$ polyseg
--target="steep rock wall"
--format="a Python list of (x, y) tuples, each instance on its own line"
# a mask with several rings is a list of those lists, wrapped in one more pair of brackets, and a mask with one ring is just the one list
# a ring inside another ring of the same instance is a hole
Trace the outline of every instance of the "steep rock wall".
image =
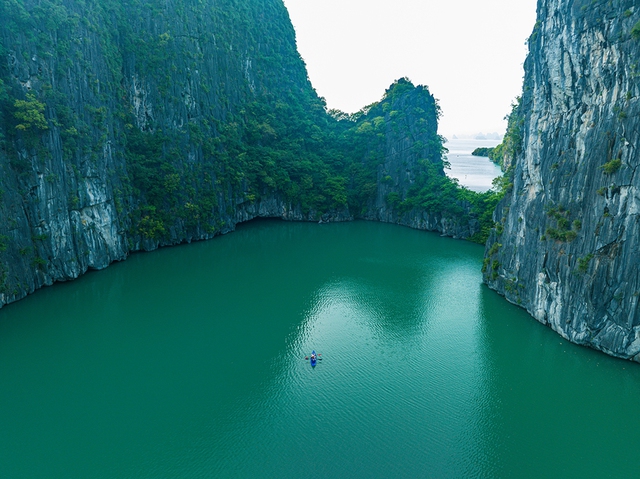
[[(295, 46), (294, 32), (281, 0), (195, 2), (187, 1), (140, 2), (136, 0), (85, 2), (70, 0), (29, 1), (0, 3), (0, 101), (4, 102), (0, 124), (0, 307), (54, 281), (73, 279), (90, 268), (99, 269), (124, 258), (132, 251), (206, 238), (234, 229), (236, 220), (235, 205), (244, 202), (240, 178), (232, 186), (224, 162), (215, 157), (221, 148), (203, 138), (216, 138), (234, 127), (247, 104), (265, 94), (282, 99), (292, 97), (301, 103), (318, 102)], [(154, 194), (172, 210), (171, 222), (158, 214), (153, 199)], [(293, 208), (284, 201), (277, 211)]]
[(498, 223), (487, 244), (484, 267), (484, 281), (511, 301), (524, 307), (538, 320), (573, 342), (589, 346), (619, 357), (640, 360), (640, 312), (638, 308), (640, 293), (640, 177), (635, 175), (640, 159), (640, 30), (640, 8), (635, 1), (538, 0), (538, 22), (529, 40), (530, 52), (526, 61), (521, 110), (522, 118), (522, 147), (516, 159), (512, 191), (497, 208), (494, 218)]
[(341, 122), (330, 116), (309, 82), (304, 64), (296, 50), (294, 32), (282, 0), (28, 0), (0, 2), (0, 293), (0, 307), (54, 282), (74, 279), (91, 268), (101, 269), (133, 252), (208, 238), (234, 230), (237, 223), (261, 216), (303, 221), (345, 221), (358, 217), (398, 223), (460, 237), (470, 236), (477, 230), (473, 221), (419, 208), (397, 210), (388, 200), (391, 192), (403, 200), (417, 180), (428, 174), (443, 176), (435, 99), (426, 89), (402, 80), (392, 86), (382, 102), (356, 119)]
[[(409, 200), (426, 176), (434, 175), (444, 178), (443, 149), (444, 139), (438, 135), (438, 121), (440, 110), (436, 100), (426, 87), (420, 86), (411, 89), (409, 80), (401, 79), (394, 86), (400, 90), (407, 89), (398, 95), (388, 90), (384, 101), (367, 113), (373, 125), (379, 123), (379, 145), (374, 140), (370, 142), (379, 153), (380, 157), (376, 171), (376, 187), (374, 196), (361, 216), (365, 219), (398, 224), (422, 230), (439, 232), (444, 235), (459, 239), (472, 237), (479, 229), (479, 222), (473, 218), (464, 218), (460, 215), (447, 215), (440, 211), (430, 211), (422, 207), (403, 208), (398, 205)], [(470, 206), (462, 203), (461, 208), (468, 211)]]

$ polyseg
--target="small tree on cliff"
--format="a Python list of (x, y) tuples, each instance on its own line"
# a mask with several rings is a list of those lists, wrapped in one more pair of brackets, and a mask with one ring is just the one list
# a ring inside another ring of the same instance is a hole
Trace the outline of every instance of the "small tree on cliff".
[(29, 131), (48, 130), (48, 124), (44, 115), (45, 105), (41, 102), (37, 100), (33, 94), (29, 93), (26, 100), (15, 100), (14, 105), (15, 109), (14, 116), (20, 123), (17, 124), (15, 128), (22, 131)]

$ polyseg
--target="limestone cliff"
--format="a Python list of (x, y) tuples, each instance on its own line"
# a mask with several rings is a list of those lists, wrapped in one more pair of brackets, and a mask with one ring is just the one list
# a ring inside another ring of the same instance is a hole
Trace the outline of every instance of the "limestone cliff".
[(538, 20), (529, 41), (521, 106), (521, 144), (516, 157), (512, 189), (493, 215), (497, 225), (487, 244), (483, 276), (488, 285), (526, 309), (538, 320), (573, 342), (593, 347), (615, 356), (640, 361), (640, 312), (638, 308), (640, 293), (640, 177), (635, 175), (640, 158), (640, 7), (635, 0), (538, 0)]
[[(418, 198), (421, 190), (438, 195), (446, 196), (440, 187), (447, 181), (443, 167), (443, 139), (437, 132), (440, 110), (434, 97), (424, 86), (414, 88), (407, 79), (401, 79), (388, 90), (382, 102), (369, 110), (367, 116), (372, 125), (381, 124), (379, 136), (382, 140), (377, 147), (381, 157), (376, 174), (376, 192), (362, 216), (367, 219), (404, 225), (417, 229), (435, 231), (454, 238), (469, 238), (479, 231), (479, 221), (464, 215), (445, 211), (441, 205), (430, 209), (425, 201)], [(471, 206), (461, 203), (461, 210), (468, 212)], [(451, 203), (460, 203), (458, 199), (451, 199)], [(370, 141), (369, 145), (375, 145), (375, 141)]]
[(25, 0), (0, 2), (0, 294), (0, 307), (48, 284), (78, 277), (90, 268), (101, 269), (132, 252), (203, 239), (233, 230), (237, 223), (261, 216), (314, 221), (343, 221), (359, 217), (396, 222), (460, 237), (472, 236), (479, 229), (469, 204), (457, 204), (455, 187), (447, 189), (451, 197), (439, 194), (445, 184), (441, 158), (442, 140), (437, 134), (438, 105), (428, 90), (401, 79), (389, 88), (382, 101), (354, 115), (329, 114), (308, 80), (305, 66), (296, 49), (294, 32), (282, 0)]
[[(292, 108), (303, 110), (308, 124), (299, 128), (314, 127), (314, 111), (324, 114), (322, 103), (310, 86), (304, 65), (295, 48), (294, 32), (281, 0), (162, 1), (114, 0), (80, 2), (73, 0), (0, 2), (0, 185), (0, 307), (48, 283), (75, 278), (90, 268), (101, 269), (132, 251), (205, 238), (230, 230), (251, 209), (237, 207), (266, 195), (281, 199), (277, 213), (302, 219), (312, 215), (311, 208), (296, 210), (281, 191), (266, 191), (270, 169), (256, 167), (261, 158), (257, 149), (278, 133), (257, 110), (267, 103), (274, 103), (272, 123), (283, 117), (298, 119)], [(251, 141), (245, 139), (258, 131), (265, 137)]]

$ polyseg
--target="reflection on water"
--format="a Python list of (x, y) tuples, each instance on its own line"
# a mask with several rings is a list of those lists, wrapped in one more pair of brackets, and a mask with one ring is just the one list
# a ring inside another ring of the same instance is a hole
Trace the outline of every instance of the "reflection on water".
[[(0, 477), (213, 477), (220, 478), (317, 476), (322, 477), (629, 477), (636, 471), (634, 433), (640, 426), (635, 404), (640, 392), (640, 367), (570, 344), (481, 284), (482, 247), (400, 227), (367, 222), (321, 225), (266, 221), (242, 225), (237, 232), (214, 240), (140, 255), (74, 282), (46, 289), (0, 312)], [(314, 369), (304, 358), (314, 348), (323, 358)]]

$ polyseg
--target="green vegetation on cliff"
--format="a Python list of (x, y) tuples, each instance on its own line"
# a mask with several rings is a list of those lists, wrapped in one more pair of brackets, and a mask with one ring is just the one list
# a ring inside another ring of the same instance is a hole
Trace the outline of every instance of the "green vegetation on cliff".
[(479, 195), (465, 190), (444, 175), (443, 138), (436, 133), (440, 108), (428, 89), (403, 78), (391, 85), (381, 100), (352, 115), (327, 110), (310, 83), (295, 44), (295, 35), (282, 0), (175, 0), (106, 0), (98, 3), (75, 0), (14, 0), (0, 3), (0, 173), (0, 234), (3, 239), (0, 260), (3, 291), (18, 295), (56, 280), (75, 277), (90, 267), (101, 268), (133, 251), (205, 238), (233, 229), (236, 223), (262, 214), (302, 220), (365, 218), (410, 223), (410, 217), (426, 214), (433, 229), (457, 224), (457, 235), (483, 241), (486, 219), (495, 194)]
[(511, 112), (505, 118), (507, 121), (507, 130), (501, 143), (492, 150), (489, 154), (489, 158), (495, 163), (501, 166), (504, 171), (508, 170), (513, 163), (516, 157), (522, 150), (523, 146), (522, 130), (524, 123), (524, 113), (523, 111), (521, 97), (517, 97), (515, 102), (511, 106)]
[(633, 27), (632, 26), (631, 35), (632, 37), (637, 40), (640, 40), (640, 19), (638, 22), (637, 21)]

